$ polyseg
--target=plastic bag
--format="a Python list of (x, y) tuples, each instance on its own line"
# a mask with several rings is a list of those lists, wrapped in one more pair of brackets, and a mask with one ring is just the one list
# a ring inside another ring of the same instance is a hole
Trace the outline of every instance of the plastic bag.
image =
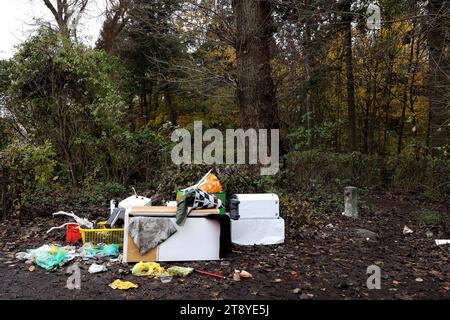
[(213, 174), (209, 173), (204, 179), (201, 183), (200, 181), (198, 188), (208, 193), (212, 194), (221, 192), (222, 190), (223, 189), (219, 179)]
[(99, 265), (94, 263), (94, 264), (91, 265), (88, 270), (89, 273), (98, 273), (102, 272), (107, 271), (107, 268), (103, 265)]
[(166, 270), (157, 263), (153, 262), (138, 262), (132, 269), (132, 274), (135, 276), (152, 276), (159, 277), (167, 274)]
[(119, 279), (118, 279), (108, 285), (113, 289), (126, 290), (127, 290), (131, 288), (136, 288), (140, 287), (138, 285), (128, 281), (123, 281)]
[(174, 266), (167, 269), (168, 274), (172, 276), (185, 277), (193, 273), (194, 271), (194, 269), (189, 267), (186, 267)]
[(47, 271), (52, 269), (57, 266), (70, 260), (70, 258), (64, 249), (60, 247), (45, 245), (37, 249), (28, 250), (28, 254), (29, 253), (34, 263)]
[(213, 174), (212, 173), (212, 168), (198, 183), (190, 187), (181, 190), (181, 191), (186, 192), (190, 190), (196, 189), (200, 189), (206, 192), (211, 194), (221, 192), (222, 190), (223, 189), (219, 179)]
[(83, 258), (87, 259), (94, 258), (113, 257), (117, 257), (119, 254), (119, 248), (118, 244), (114, 244), (104, 245), (100, 244), (95, 247), (92, 246), (92, 244), (88, 243), (83, 246), (82, 254)]

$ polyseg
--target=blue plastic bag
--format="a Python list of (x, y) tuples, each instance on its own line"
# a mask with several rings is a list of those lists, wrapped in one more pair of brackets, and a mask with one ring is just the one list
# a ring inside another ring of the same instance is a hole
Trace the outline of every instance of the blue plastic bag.
[(45, 245), (37, 249), (33, 249), (27, 250), (31, 255), (34, 263), (44, 269), (48, 271), (61, 264), (69, 260), (70, 259), (65, 250), (61, 247)]
[(89, 248), (89, 244), (84, 246), (82, 256), (86, 259), (94, 258), (113, 257), (117, 257), (119, 254), (119, 248), (118, 244), (111, 244), (107, 245), (99, 245), (95, 248)]

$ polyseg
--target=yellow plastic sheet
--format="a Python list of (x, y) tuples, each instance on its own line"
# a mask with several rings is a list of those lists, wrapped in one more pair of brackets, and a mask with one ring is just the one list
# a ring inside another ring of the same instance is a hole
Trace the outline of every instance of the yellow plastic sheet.
[(109, 285), (112, 289), (127, 290), (133, 288), (138, 288), (138, 285), (128, 281), (123, 281), (119, 279), (116, 280), (110, 284)]
[(132, 269), (132, 274), (135, 276), (150, 276), (159, 277), (167, 274), (166, 270), (157, 263), (155, 262), (138, 262)]
[(192, 268), (186, 267), (174, 266), (167, 269), (168, 274), (172, 276), (183, 277), (185, 277), (189, 275), (194, 272), (194, 269)]

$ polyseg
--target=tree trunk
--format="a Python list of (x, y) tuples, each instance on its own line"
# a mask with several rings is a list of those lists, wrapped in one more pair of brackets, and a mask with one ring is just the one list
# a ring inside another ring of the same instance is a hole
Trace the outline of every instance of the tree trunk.
[(140, 107), (141, 107), (140, 114), (140, 121), (143, 127), (145, 127), (147, 123), (147, 119), (146, 121), (147, 115), (148, 104), (147, 95), (147, 88), (146, 79), (143, 79), (142, 82), (141, 90)]
[(352, 22), (353, 18), (351, 12), (352, 0), (344, 0), (343, 7), (344, 15), (343, 19), (344, 35), (344, 57), (346, 64), (347, 86), (347, 96), (348, 118), (348, 139), (349, 147), (350, 151), (354, 151), (357, 149), (356, 144), (356, 113), (355, 90), (354, 78), (353, 63), (352, 36)]
[[(408, 94), (411, 90), (411, 86), (413, 86), (414, 82), (414, 78), (412, 74), (413, 72), (414, 49), (415, 43), (415, 37), (413, 32), (412, 40), (410, 46), (410, 51), (408, 60), (407, 77), (410, 77), (412, 79), (406, 78), (405, 82), (404, 87), (402, 102), (402, 111), (400, 121), (399, 138), (398, 140), (397, 153), (399, 156), (403, 148), (404, 125), (405, 125), (406, 110), (408, 102)], [(413, 31), (415, 31), (415, 25), (413, 25)]]
[(431, 152), (435, 154), (439, 152), (439, 148), (443, 147), (449, 144), (450, 130), (449, 124), (450, 116), (450, 55), (449, 50), (450, 36), (449, 32), (450, 26), (450, 1), (440, 0), (429, 0), (428, 5), (428, 31), (427, 35), (429, 54), (430, 73), (428, 82), (429, 88), (429, 135)]
[(169, 117), (170, 122), (174, 125), (178, 124), (177, 123), (177, 118), (176, 111), (175, 111), (172, 99), (172, 94), (166, 91), (164, 95), (165, 101), (166, 106)]
[(120, 0), (116, 2), (110, 1), (112, 7), (106, 10), (106, 18), (103, 24), (98, 43), (99, 47), (104, 49), (108, 54), (114, 54), (114, 45), (116, 40), (122, 31), (125, 27), (129, 20), (128, 16), (128, 12), (131, 6), (131, 0)]
[(243, 128), (256, 128), (271, 129), (279, 127), (278, 111), (275, 94), (275, 88), (271, 73), (270, 55), (271, 25), (271, 7), (269, 1), (261, 0), (233, 0), (232, 3), (234, 12), (237, 31), (236, 40), (237, 64), (237, 102), (240, 112), (241, 124)]

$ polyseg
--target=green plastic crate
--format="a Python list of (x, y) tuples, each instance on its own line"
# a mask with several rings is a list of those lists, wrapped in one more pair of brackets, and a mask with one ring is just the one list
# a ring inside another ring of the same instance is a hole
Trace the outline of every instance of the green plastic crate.
[[(225, 214), (225, 209), (226, 193), (222, 191), (223, 192), (213, 194), (213, 195), (218, 197), (222, 202), (224, 207), (220, 209), (219, 210), (219, 214)], [(184, 192), (180, 190), (177, 190), (176, 200), (177, 202), (178, 203), (184, 195)]]

